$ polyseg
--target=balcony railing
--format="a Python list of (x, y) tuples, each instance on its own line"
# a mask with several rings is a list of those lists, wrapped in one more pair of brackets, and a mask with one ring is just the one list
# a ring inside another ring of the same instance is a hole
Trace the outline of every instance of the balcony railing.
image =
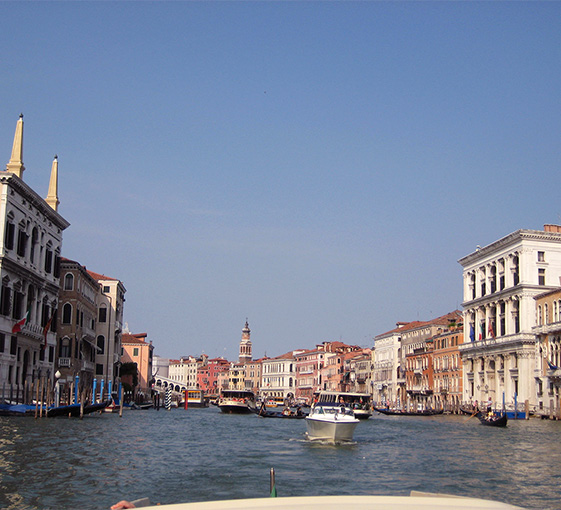
[(95, 364), (92, 362), (83, 360), (82, 363), (82, 370), (88, 372), (93, 372), (95, 368)]
[(70, 367), (71, 365), (71, 358), (59, 358), (58, 361), (58, 366), (61, 367)]

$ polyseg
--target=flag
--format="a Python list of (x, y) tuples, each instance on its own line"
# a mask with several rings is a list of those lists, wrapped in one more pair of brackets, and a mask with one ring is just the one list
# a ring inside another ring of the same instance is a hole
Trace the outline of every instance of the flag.
[(484, 325), (482, 322), (480, 325), (480, 329), (479, 340), (482, 340), (484, 335)]
[(51, 316), (47, 322), (43, 330), (44, 344), (43, 348), (46, 348), (47, 346), (47, 336), (50, 329), (53, 317)]
[(30, 310), (28, 310), (25, 316), (13, 325), (12, 329), (12, 333), (19, 333), (28, 322), (29, 320)]
[(472, 342), (475, 341), (475, 333), (473, 325), (470, 325), (470, 339)]
[(488, 332), (490, 336), (494, 339), (495, 337), (493, 326), (493, 324), (491, 323), (489, 323)]
[(558, 368), (557, 366), (552, 363), (548, 360), (547, 359), (548, 368), (551, 370), (557, 370)]

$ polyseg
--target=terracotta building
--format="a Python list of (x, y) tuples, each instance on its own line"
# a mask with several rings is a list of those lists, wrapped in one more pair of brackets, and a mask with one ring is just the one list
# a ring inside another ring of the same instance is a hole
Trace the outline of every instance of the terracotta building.
[(136, 393), (147, 396), (151, 395), (152, 366), (153, 356), (153, 346), (151, 341), (149, 342), (146, 341), (147, 333), (132, 334), (130, 333), (122, 333), (121, 340), (122, 350), (121, 363), (136, 363), (138, 372), (138, 387)]

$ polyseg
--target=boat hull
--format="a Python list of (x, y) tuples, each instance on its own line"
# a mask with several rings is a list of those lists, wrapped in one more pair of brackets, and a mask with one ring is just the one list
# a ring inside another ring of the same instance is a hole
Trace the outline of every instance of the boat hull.
[(306, 420), (308, 440), (317, 441), (342, 442), (348, 442), (352, 441), (354, 432), (358, 423), (358, 420), (348, 421), (332, 421), (322, 420), (307, 416)]
[(355, 409), (354, 412), (355, 418), (356, 418), (360, 420), (365, 420), (369, 419), (372, 415), (372, 411), (371, 410), (359, 409)]
[(218, 404), (220, 411), (226, 414), (249, 414), (254, 412), (248, 403), (238, 402), (231, 402), (225, 401)]
[(476, 415), (482, 425), (486, 426), (499, 427), (507, 427), (508, 418), (506, 414), (503, 414), (499, 416), (496, 415), (489, 419), (483, 413), (479, 412)]

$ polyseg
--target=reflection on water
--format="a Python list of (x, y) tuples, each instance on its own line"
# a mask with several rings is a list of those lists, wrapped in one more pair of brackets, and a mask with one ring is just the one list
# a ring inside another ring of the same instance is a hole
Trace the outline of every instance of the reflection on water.
[(504, 501), (527, 508), (561, 509), (558, 488), (561, 482), (561, 446), (559, 442), (561, 423), (537, 420), (509, 422), (507, 429), (492, 429), (464, 417), (444, 416), (425, 418), (375, 416), (357, 426), (354, 443), (342, 445), (312, 443), (306, 440), (304, 422), (300, 420), (269, 420), (252, 416), (222, 415), (216, 408), (164, 411), (126, 411), (122, 418), (112, 414), (88, 416), (83, 419), (40, 419), (13, 417), (0, 418), (0, 508), (19, 509), (72, 508), (105, 509), (118, 500), (148, 497), (154, 502), (168, 503), (268, 496), (270, 467), (275, 467), (278, 496), (370, 494), (406, 495), (412, 490), (439, 492)]

